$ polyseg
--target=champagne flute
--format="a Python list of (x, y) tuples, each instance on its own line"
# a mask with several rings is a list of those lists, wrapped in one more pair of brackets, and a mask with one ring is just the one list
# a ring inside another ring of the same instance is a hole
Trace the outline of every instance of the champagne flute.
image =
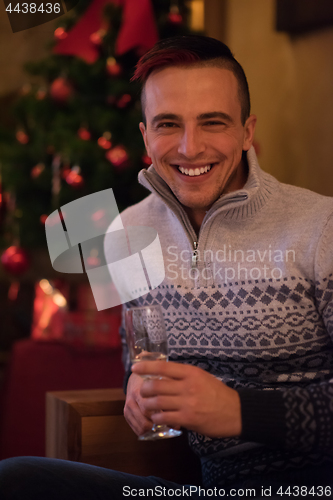
[[(160, 305), (151, 305), (153, 306), (133, 307), (126, 310), (125, 315), (126, 337), (132, 363), (137, 363), (143, 361), (161, 360), (168, 361), (168, 352), (167, 335), (162, 311)], [(182, 431), (174, 429), (162, 424), (154, 424), (151, 430), (140, 436), (138, 440), (154, 440), (164, 438), (176, 437), (182, 434)], [(154, 378), (154, 376), (143, 376), (143, 378)]]

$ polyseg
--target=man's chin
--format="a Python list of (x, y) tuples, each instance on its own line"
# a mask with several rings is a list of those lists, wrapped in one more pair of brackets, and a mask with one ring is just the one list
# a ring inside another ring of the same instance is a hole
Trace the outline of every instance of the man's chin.
[(184, 208), (185, 210), (194, 211), (207, 212), (213, 204), (219, 197), (219, 193), (212, 193), (204, 195), (202, 191), (198, 190), (195, 192), (189, 193), (185, 193), (179, 190), (171, 188), (172, 192), (179, 202)]
[(182, 200), (184, 201), (179, 200), (181, 204), (186, 212), (199, 212), (206, 213), (211, 207), (213, 203), (209, 205), (202, 203), (204, 204), (200, 204), (186, 200)]

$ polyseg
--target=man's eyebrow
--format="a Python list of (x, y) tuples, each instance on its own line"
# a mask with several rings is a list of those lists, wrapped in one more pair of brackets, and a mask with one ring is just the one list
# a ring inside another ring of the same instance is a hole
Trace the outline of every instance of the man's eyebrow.
[[(229, 114), (222, 112), (215, 111), (217, 112), (211, 112), (203, 113), (197, 116), (197, 120), (201, 121), (204, 120), (212, 119), (217, 118), (221, 119), (230, 123), (234, 121), (233, 120)], [(171, 113), (161, 113), (153, 117), (151, 124), (154, 126), (160, 121), (163, 120), (174, 120), (181, 121), (182, 117), (179, 115)]]
[(160, 121), (163, 120), (181, 120), (181, 117), (178, 115), (171, 113), (161, 113), (153, 117), (151, 124), (154, 125)]
[(201, 121), (202, 120), (206, 120), (215, 118), (219, 118), (225, 121), (232, 122), (233, 122), (233, 120), (229, 114), (222, 112), (207, 112), (209, 113), (204, 113), (197, 116), (197, 119)]

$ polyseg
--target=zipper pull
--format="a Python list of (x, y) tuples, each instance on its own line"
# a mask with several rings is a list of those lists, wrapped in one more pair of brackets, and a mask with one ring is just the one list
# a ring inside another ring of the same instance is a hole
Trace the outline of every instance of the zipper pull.
[(193, 242), (194, 250), (192, 254), (192, 268), (196, 268), (197, 264), (198, 253), (197, 248), (197, 242)]

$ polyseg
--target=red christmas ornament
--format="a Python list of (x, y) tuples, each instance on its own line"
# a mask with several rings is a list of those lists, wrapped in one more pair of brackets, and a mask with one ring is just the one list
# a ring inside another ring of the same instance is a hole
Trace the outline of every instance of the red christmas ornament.
[(16, 246), (12, 246), (5, 250), (1, 256), (1, 262), (5, 270), (9, 273), (16, 276), (22, 274), (29, 268), (30, 262), (29, 256), (25, 250)]
[(16, 134), (16, 138), (18, 141), (19, 142), (24, 145), (28, 143), (29, 141), (29, 137), (23, 130), (19, 130)]
[(124, 108), (131, 102), (132, 98), (130, 94), (125, 94), (120, 97), (120, 98), (117, 102), (117, 107), (122, 109), (123, 108)]
[(106, 149), (106, 150), (111, 148), (112, 144), (110, 140), (112, 135), (110, 132), (107, 131), (102, 134), (104, 135), (100, 137), (97, 142), (98, 142), (98, 144), (101, 148)]
[(111, 142), (104, 137), (103, 136), (99, 138), (97, 142), (98, 142), (98, 144), (101, 148), (106, 149), (106, 150), (111, 148), (112, 144)]
[(115, 58), (113, 57), (109, 57), (107, 60), (106, 65), (107, 73), (111, 76), (118, 76), (120, 75), (122, 71), (122, 67), (117, 63)]
[(181, 24), (183, 21), (182, 15), (179, 13), (179, 9), (178, 6), (174, 6), (171, 6), (170, 11), (168, 15), (168, 19), (170, 23), (177, 25)]
[(99, 46), (102, 44), (103, 40), (103, 38), (106, 34), (106, 30), (102, 29), (99, 30), (91, 34), (89, 38), (92, 43), (97, 46)]
[(124, 147), (120, 145), (119, 145), (108, 151), (105, 156), (115, 167), (120, 169), (125, 168), (128, 160), (128, 155)]
[(55, 39), (58, 40), (65, 40), (63, 39), (67, 38), (68, 34), (63, 27), (59, 27), (55, 30), (54, 35)]
[(80, 171), (79, 167), (73, 167), (66, 177), (65, 179), (68, 184), (75, 189), (79, 189), (83, 187), (84, 183), (84, 178), (80, 175)]
[(71, 171), (71, 169), (69, 165), (64, 165), (62, 169), (62, 170), (61, 174), (62, 178), (66, 180), (67, 177)]
[(87, 141), (91, 139), (91, 134), (85, 127), (81, 127), (78, 131), (77, 136), (82, 140)]
[(60, 78), (55, 79), (51, 85), (50, 90), (51, 97), (55, 100), (55, 101), (63, 103), (68, 101), (68, 99), (72, 96), (73, 92), (73, 88), (71, 84), (64, 78), (62, 77), (58, 77)]
[(177, 25), (181, 24), (183, 21), (182, 15), (178, 14), (169, 13), (168, 18), (170, 22), (171, 23)]
[(101, 209), (99, 210), (98, 210), (91, 215), (91, 220), (92, 220), (97, 223), (99, 221), (103, 218), (106, 214), (105, 210)]
[(99, 209), (91, 215), (91, 219), (96, 227), (105, 229), (107, 228), (109, 224), (108, 219), (106, 216), (106, 211), (102, 209)]
[(42, 173), (45, 168), (45, 165), (42, 163), (38, 163), (31, 171), (31, 177), (34, 179), (38, 177)]
[(150, 166), (152, 163), (152, 161), (150, 157), (149, 156), (145, 154), (145, 155), (142, 156), (142, 161), (146, 166)]

